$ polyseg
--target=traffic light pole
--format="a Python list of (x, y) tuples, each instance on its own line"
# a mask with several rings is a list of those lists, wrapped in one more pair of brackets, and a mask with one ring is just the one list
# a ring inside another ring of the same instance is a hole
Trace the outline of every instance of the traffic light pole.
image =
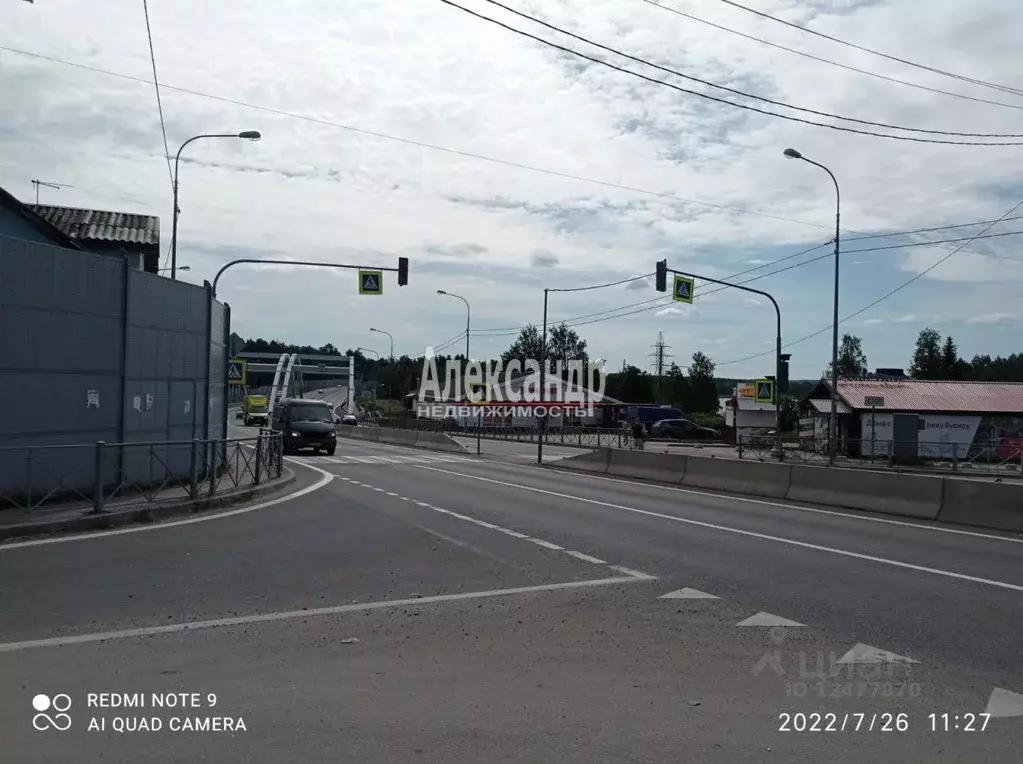
[[(719, 280), (693, 273), (667, 268), (666, 261), (662, 261), (657, 264), (656, 286), (659, 291), (667, 291), (667, 273), (669, 273), (733, 288), (765, 297), (772, 303), (776, 314), (776, 364), (774, 388), (774, 401), (776, 409), (776, 439), (777, 459), (784, 460), (782, 429), (782, 410), (780, 400), (780, 385), (782, 378), (782, 362), (781, 315), (779, 305), (772, 295), (764, 291), (733, 283)], [(737, 428), (736, 437), (738, 442), (739, 435)]]
[(254, 259), (246, 258), (230, 261), (219, 269), (215, 276), (212, 286), (212, 293), (215, 298), (218, 281), (226, 270), (236, 265), (243, 264), (270, 264), (332, 268), (359, 270), (386, 271), (398, 273), (398, 286), (407, 286), (408, 268), (408, 258), (399, 257), (398, 268), (393, 268), (378, 266), (366, 266), (325, 262), (284, 260), (280, 259)]

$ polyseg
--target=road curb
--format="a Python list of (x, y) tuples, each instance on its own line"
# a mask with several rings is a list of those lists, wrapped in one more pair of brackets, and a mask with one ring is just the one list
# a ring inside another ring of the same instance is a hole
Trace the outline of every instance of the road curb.
[(53, 535), (86, 531), (107, 530), (134, 524), (149, 524), (176, 516), (202, 513), (210, 510), (221, 509), (276, 494), (297, 480), (297, 472), (285, 466), (281, 478), (270, 482), (215, 495), (194, 503), (187, 500), (96, 515), (89, 514), (49, 521), (45, 520), (0, 527), (0, 542), (31, 536)]

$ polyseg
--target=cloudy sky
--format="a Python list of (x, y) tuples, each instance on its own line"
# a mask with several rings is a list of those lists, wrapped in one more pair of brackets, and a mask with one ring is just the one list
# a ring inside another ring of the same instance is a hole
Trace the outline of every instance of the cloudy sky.
[[(714, 278), (756, 276), (828, 254), (834, 226), (835, 192), (824, 170), (781, 155), (788, 145), (830, 168), (842, 184), (842, 317), (855, 313), (952, 253), (962, 242), (863, 252), (857, 250), (976, 235), (984, 225), (856, 241), (856, 237), (998, 219), (1023, 199), (1022, 147), (954, 146), (879, 138), (778, 119), (674, 90), (540, 44), (436, 0), (281, 0), (149, 0), (149, 11), (170, 154), (193, 134), (260, 130), (262, 142), (214, 139), (191, 143), (182, 158), (178, 261), (197, 284), (237, 256), (395, 266), (399, 255), (411, 259), (410, 286), (399, 289), (389, 273), (383, 297), (358, 296), (355, 273), (322, 269), (238, 266), (219, 286), (241, 335), (389, 351), (379, 327), (395, 335), (395, 353), (464, 348), (465, 305), (436, 291), (461, 294), (472, 304), (472, 355), (499, 355), (523, 323), (542, 319), (543, 289), (598, 285), (653, 272), (655, 261)], [(594, 41), (685, 75), (804, 109), (922, 130), (1023, 135), (1023, 22), (1016, 0), (929, 0), (924, 14), (921, 0), (745, 0), (763, 12), (887, 54), (961, 75), (959, 79), (867, 54), (715, 0), (576, 0), (502, 0), (508, 6)], [(0, 186), (30, 202), (33, 178), (74, 186), (41, 192), (42, 202), (159, 215), (164, 251), (171, 240), (171, 187), (154, 87), (142, 0), (2, 0), (0, 18)], [(754, 376), (771, 372), (774, 317), (768, 302), (697, 281), (695, 306), (678, 308), (649, 281), (550, 296), (550, 319), (573, 323), (597, 357), (649, 367), (651, 346), (660, 331), (683, 366), (697, 349), (718, 362), (721, 376)], [(1019, 352), (1023, 335), (1023, 249), (1018, 236), (979, 239), (894, 295), (842, 324), (861, 337), (871, 366), (906, 366), (916, 333), (926, 324), (957, 338), (962, 354)], [(785, 344), (824, 330), (790, 348), (794, 377), (818, 375), (829, 357), (834, 260), (825, 258), (753, 282), (781, 303)], [(575, 41), (483, 0), (452, 0), (481, 15), (688, 90), (832, 126), (893, 134), (892, 130), (801, 112), (721, 91)], [(1011, 217), (986, 233), (1023, 231), (1022, 206)], [(900, 136), (998, 142), (901, 130)], [(816, 61), (748, 37), (825, 59)], [(807, 255), (766, 264), (820, 245)]]

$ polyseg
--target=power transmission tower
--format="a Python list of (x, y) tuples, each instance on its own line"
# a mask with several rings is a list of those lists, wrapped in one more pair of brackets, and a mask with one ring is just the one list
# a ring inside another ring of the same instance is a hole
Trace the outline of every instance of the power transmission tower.
[(673, 356), (665, 351), (671, 346), (666, 345), (663, 336), (663, 332), (659, 332), (657, 340), (652, 346), (653, 351), (650, 355), (657, 378), (657, 396), (658, 402), (662, 402), (663, 398), (663, 378), (666, 364)]

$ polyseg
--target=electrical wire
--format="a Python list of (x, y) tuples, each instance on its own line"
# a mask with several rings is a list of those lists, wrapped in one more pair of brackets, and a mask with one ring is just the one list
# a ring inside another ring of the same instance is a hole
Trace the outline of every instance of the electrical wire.
[[(173, 176), (167, 135), (158, 75), (148, 7), (148, 0), (143, 0), (143, 6), (153, 77), (164, 149), (170, 183), (173, 190)], [(162, 268), (163, 263), (158, 267)]]
[[(947, 239), (936, 241), (915, 242), (901, 245), (892, 245), (846, 250), (842, 254), (848, 254), (924, 246), (929, 246), (939, 243), (951, 243), (964, 241), (968, 243), (978, 240), (1003, 237), (1023, 234), (1023, 230), (1016, 232), (1006, 232), (951, 239)], [(1023, 258), (1017, 258), (987, 253), (977, 253), (978, 255), (1012, 261), (1023, 262)]]
[(848, 237), (843, 237), (843, 241), (847, 242), (853, 241), (909, 235), (954, 229), (982, 225), (994, 222), (1006, 222), (1019, 220), (1023, 220), (1023, 216), (1013, 216), (999, 220), (983, 220), (965, 223), (953, 224), (942, 226), (923, 228), (900, 232), (871, 234)]
[(461, 6), (451, 0), (438, 0), (443, 3), (492, 24), (499, 26), (520, 36), (525, 37), (557, 50), (628, 75), (690, 95), (748, 111), (789, 121), (844, 132), (880, 138), (918, 143), (965, 146), (1006, 147), (1023, 145), (1023, 142), (1006, 142), (992, 143), (976, 141), (954, 141), (942, 139), (887, 134), (843, 126), (822, 123), (802, 118), (770, 111), (745, 104), (741, 104), (686, 88), (631, 70), (558, 44), (542, 38)]
[(1023, 110), (1023, 105), (1005, 103), (934, 88), (848, 65), (779, 44), (715, 23), (653, 0), (639, 0), (639, 1), (722, 31), (777, 49), (840, 68), (886, 81), (911, 87), (921, 90), (965, 100), (1008, 108)]
[[(621, 57), (708, 87), (714, 88), (742, 97), (801, 112), (878, 128), (911, 132), (923, 134), (963, 137), (996, 138), (1023, 138), (1023, 134), (985, 133), (959, 132), (907, 127), (889, 123), (866, 120), (798, 106), (721, 85), (663, 66), (584, 37), (512, 8), (496, 0), (483, 0), (483, 1), (563, 35)], [(741, 106), (733, 103), (730, 105)]]
[(898, 57), (852, 43), (770, 15), (761, 11), (745, 6), (731, 0), (719, 0), (723, 3), (775, 22), (836, 43), (861, 51), (873, 54), (889, 60), (955, 79), (1017, 95), (1023, 95), (1023, 90), (1008, 86), (968, 77)]
[[(874, 301), (844, 318), (840, 319), (839, 324), (843, 323), (862, 314), (906, 288), (953, 257), (964, 249), (969, 242), (968, 241), (940, 259), (926, 269), (917, 274)], [(719, 367), (749, 361), (774, 353), (772, 350), (737, 359), (715, 364)], [(832, 329), (832, 324), (821, 329), (784, 345), (786, 349), (810, 339)], [(1018, 209), (1023, 206), (1023, 200), (1021, 200), (1003, 216), (989, 225), (978, 234), (977, 238), (998, 223), (1001, 222)]]
[(657, 274), (654, 272), (638, 276), (632, 277), (613, 282), (602, 284), (583, 287), (569, 288), (548, 288), (544, 291), (551, 292), (575, 292), (595, 290), (612, 287), (647, 279)]
[[(818, 223), (694, 199), (685, 198), (672, 194), (574, 174), (485, 155), (440, 145), (366, 129), (226, 97), (171, 85), (162, 84), (160, 88), (193, 96), (320, 125), (327, 126), (365, 136), (399, 143), (499, 165), (638, 194), (685, 204), (695, 204), (707, 208), (821, 229), (830, 229), (831, 225)], [(19, 55), (142, 84), (153, 85), (152, 81), (146, 79), (8, 46), (0, 45), (0, 50)], [(863, 232), (844, 230), (843, 233), (858, 234)]]

